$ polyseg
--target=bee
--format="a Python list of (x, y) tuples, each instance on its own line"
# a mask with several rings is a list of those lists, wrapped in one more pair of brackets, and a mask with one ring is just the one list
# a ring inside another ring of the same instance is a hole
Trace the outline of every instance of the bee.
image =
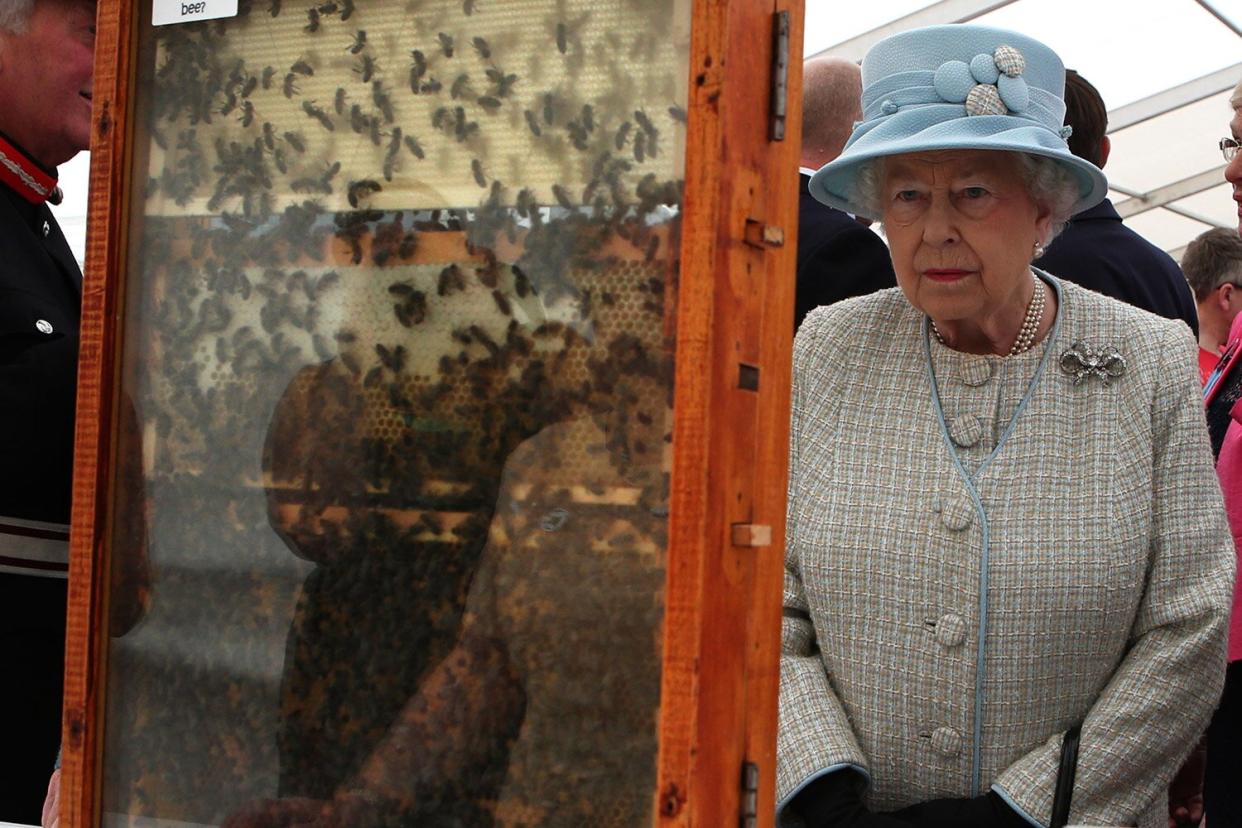
[(312, 7), (307, 10), (308, 22), (304, 29), (308, 33), (314, 33), (318, 31), (320, 27), (320, 15), (318, 9)]
[(516, 198), (515, 207), (519, 215), (525, 218), (529, 216), (531, 211), (537, 209), (537, 205), (534, 200), (531, 190), (527, 188), (523, 188), (518, 194)]
[(623, 148), (625, 144), (632, 126), (632, 122), (627, 120), (619, 127), (614, 140), (614, 147), (619, 151)]
[(384, 366), (394, 373), (398, 373), (403, 369), (405, 362), (406, 350), (403, 345), (397, 345), (391, 349), (377, 343), (375, 347), (376, 352)]
[(411, 78), (420, 78), (426, 73), (428, 66), (424, 53), (417, 49), (413, 49), (411, 53), (412, 62), (411, 71)]
[(298, 59), (290, 68), (291, 72), (307, 76), (311, 76), (315, 73), (313, 67), (304, 59)]
[(425, 153), (418, 140), (412, 136), (405, 136), (403, 140), (406, 147), (410, 153), (420, 160), (425, 159)]
[(660, 244), (660, 236), (653, 234), (648, 242), (644, 257), (645, 263), (651, 263), (654, 259), (658, 251)]
[(273, 153), (273, 161), (279, 172), (283, 175), (288, 174), (288, 167), (283, 150), (276, 148)]
[(392, 134), (392, 138), (385, 156), (383, 168), (383, 173), (386, 180), (392, 182), (399, 151), (402, 144), (402, 133), (400, 127), (395, 127)]
[(475, 36), (472, 39), (471, 43), (481, 58), (485, 60), (490, 59), (491, 55), (490, 47), (488, 43), (484, 38)]
[(452, 58), (454, 51), (454, 42), (453, 37), (441, 31), (437, 36), (442, 52), (446, 58)]
[(438, 277), (437, 284), (437, 294), (440, 296), (446, 296), (454, 289), (460, 291), (465, 290), (465, 282), (460, 267), (456, 264), (450, 264), (441, 271)]
[(563, 55), (567, 53), (568, 45), (568, 34), (566, 24), (563, 22), (556, 23), (555, 38), (558, 51)]
[(372, 92), (373, 100), (376, 106), (382, 113), (386, 122), (392, 124), (395, 119), (395, 113), (389, 96), (383, 89), (382, 81), (377, 80), (372, 83)]
[(251, 126), (255, 119), (255, 108), (252, 102), (248, 100), (242, 104), (242, 113), (241, 122), (244, 128)]
[(490, 114), (495, 114), (501, 106), (501, 102), (497, 97), (486, 96), (480, 96), (475, 100), (482, 108)]
[(553, 104), (554, 106), (554, 99), (553, 95), (549, 93), (544, 95), (543, 112), (542, 112), (545, 123), (549, 125), (553, 123), (554, 113)]
[(354, 67), (353, 71), (361, 75), (361, 81), (368, 84), (372, 79), (377, 67), (375, 60), (370, 54), (360, 56), (359, 64)]
[(476, 269), (476, 275), (482, 285), (494, 289), (498, 286), (500, 273), (500, 266), (494, 254), (489, 251), (485, 251), (485, 266)]
[(259, 82), (259, 77), (252, 75), (250, 75), (245, 82), (242, 88), (241, 93), (242, 97), (249, 97), (255, 90), (258, 86)]
[(263, 141), (268, 150), (271, 151), (275, 149), (275, 133), (274, 128), (270, 122), (265, 122), (263, 125)]
[(471, 164), (471, 171), (475, 181), (481, 188), (486, 188), (486, 179), (483, 172), (481, 162), (477, 159), (472, 159)]
[(345, 88), (341, 87), (336, 90), (334, 101), (334, 109), (338, 115), (343, 115), (345, 111), (347, 93)]
[(477, 4), (476, 0), (463, 0), (463, 14), (466, 16), (471, 16), (477, 9)]
[(439, 92), (442, 88), (442, 84), (437, 78), (432, 78), (428, 81), (420, 86), (419, 92), (423, 94), (434, 94)]
[(457, 99), (462, 97), (466, 94), (466, 90), (469, 80), (468, 74), (463, 73), (458, 75), (450, 87), (450, 94), (453, 99)]
[(284, 96), (288, 99), (292, 99), (293, 95), (300, 93), (296, 83), (298, 76), (292, 72), (288, 72), (285, 77), (282, 89)]
[(268, 10), (271, 17), (275, 18), (280, 14), (282, 5), (281, 0), (269, 0)]
[(497, 308), (501, 313), (507, 316), (512, 316), (512, 308), (507, 298), (498, 290), (494, 289), (491, 293), (492, 297)]
[(263, 89), (266, 90), (270, 89), (277, 70), (272, 66), (266, 66), (262, 72), (261, 77), (261, 84)]
[(438, 107), (433, 113), (431, 121), (433, 128), (440, 129), (445, 125), (449, 118), (449, 110), (445, 107)]
[(541, 137), (542, 133), (537, 117), (531, 110), (528, 109), (523, 112), (528, 126), (533, 135), (537, 137)]
[(350, 122), (352, 131), (359, 134), (363, 133), (368, 127), (369, 120), (358, 104), (353, 104), (350, 110)]
[(684, 124), (687, 122), (687, 114), (684, 108), (677, 105), (673, 105), (668, 108), (669, 116), (675, 121)]
[(527, 276), (523, 270), (515, 265), (512, 269), (514, 277), (515, 287), (515, 292), (519, 298), (524, 298), (529, 294), (534, 292), (528, 276)]
[(341, 0), (341, 10), (339, 19), (343, 22), (348, 21), (356, 9), (354, 0)]
[(365, 30), (358, 30), (354, 36), (353, 42), (345, 49), (352, 54), (357, 55), (361, 53), (366, 48), (367, 42), (367, 34)]
[(518, 78), (515, 74), (507, 74), (493, 67), (489, 67), (486, 71), (488, 78), (495, 86), (495, 96), (500, 98), (507, 97), (511, 91)]
[(635, 119), (642, 130), (650, 136), (654, 138), (658, 134), (654, 125), (645, 113), (641, 110), (635, 110), (633, 114)]
[(644, 163), (646, 152), (646, 141), (647, 133), (640, 131), (635, 134), (633, 145), (633, 154), (636, 161), (640, 163)]
[(303, 111), (310, 117), (318, 121), (327, 131), (334, 131), (335, 127), (334, 123), (328, 113), (316, 106), (310, 101), (303, 101), (302, 106)]

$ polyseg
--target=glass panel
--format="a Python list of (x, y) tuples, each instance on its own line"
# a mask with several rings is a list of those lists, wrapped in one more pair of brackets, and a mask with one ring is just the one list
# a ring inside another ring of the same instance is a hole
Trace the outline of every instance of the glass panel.
[(142, 472), (119, 480), (112, 601), (122, 607), (145, 595), (140, 618), (114, 622), (109, 650), (102, 806), (105, 825), (270, 824), (346, 792), (339, 821), (348, 825), (647, 826), (654, 810), (676, 299), (690, 21), (689, 0), (416, 0), (386, 3), (243, 1), (237, 19), (142, 30), (130, 240), (123, 385), (139, 426), (122, 429), (121, 459)]

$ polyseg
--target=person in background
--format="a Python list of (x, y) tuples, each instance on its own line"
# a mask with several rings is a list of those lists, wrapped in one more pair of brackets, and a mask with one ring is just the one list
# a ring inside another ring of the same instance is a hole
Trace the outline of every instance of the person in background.
[(58, 200), (56, 168), (90, 145), (96, 3), (91, 0), (8, 0), (0, 5), (0, 232), (0, 374), (0, 550), (0, 652), (4, 657), (5, 677), (0, 683), (0, 820), (37, 824), (60, 738), (66, 601), (67, 554), (82, 274), (47, 204)]
[[(883, 220), (899, 287), (816, 309), (804, 321), (795, 340), (776, 780), (779, 824), (815, 828), (1059, 826), (1164, 826), (1167, 785), (1210, 716), (1222, 685), (1234, 557), (1206, 433), (1194, 348), (1184, 327), (1030, 267), (1063, 222), (1099, 203), (1108, 190), (1102, 171), (1070, 152), (1064, 140), (1063, 63), (1046, 45), (1019, 33), (970, 24), (903, 31), (873, 45), (862, 64), (864, 118), (839, 157), (812, 177), (810, 193), (841, 209)], [(1073, 774), (1071, 799), (1058, 793)]]
[[(1109, 199), (1105, 198), (1098, 204), (1073, 216), (1065, 229), (1034, 265), (1090, 289), (1167, 318), (1180, 319), (1198, 336), (1194, 299), (1183, 275), (1171, 257), (1126, 226)], [(1107, 108), (1095, 87), (1073, 70), (1067, 70), (1065, 91), (1066, 109), (1065, 123), (1072, 131), (1068, 139), (1069, 151), (1101, 168), (1106, 167), (1112, 144), (1107, 134)]]
[[(1224, 691), (1207, 733), (1207, 762), (1204, 798), (1210, 828), (1242, 825), (1242, 719), (1242, 579), (1236, 585), (1231, 618), (1227, 668)], [(1232, 422), (1229, 426), (1219, 455), (1217, 468), (1236, 551), (1242, 552), (1242, 401), (1231, 409)], [(1230, 125), (1231, 134), (1219, 143), (1226, 162), (1225, 177), (1232, 187), (1232, 197), (1237, 207), (1238, 233), (1242, 236), (1242, 154), (1238, 151), (1242, 136), (1242, 80), (1230, 96), (1233, 115)], [(1231, 339), (1242, 337), (1241, 315), (1234, 320)]]
[(1194, 293), (1199, 318), (1199, 364), (1201, 379), (1204, 383), (1219, 360), (1228, 340), (1230, 328), (1242, 307), (1242, 237), (1233, 229), (1215, 228), (1198, 235), (1188, 246), (1182, 259), (1181, 268)]
[(808, 192), (808, 183), (814, 171), (839, 155), (855, 122), (862, 117), (859, 101), (861, 94), (860, 70), (857, 64), (841, 58), (819, 57), (805, 61), (803, 72), (803, 129), (800, 162), (800, 191), (795, 313), (795, 329), (810, 310), (846, 298), (896, 286), (896, 282), (886, 246), (877, 235), (850, 215), (819, 202)]

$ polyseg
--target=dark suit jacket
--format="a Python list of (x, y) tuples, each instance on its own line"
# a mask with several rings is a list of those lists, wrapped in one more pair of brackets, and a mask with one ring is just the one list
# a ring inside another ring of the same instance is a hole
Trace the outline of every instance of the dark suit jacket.
[(1125, 226), (1111, 202), (1105, 199), (1101, 204), (1075, 215), (1062, 233), (1053, 242), (1043, 257), (1035, 261), (1036, 266), (1090, 289), (1167, 318), (1183, 320), (1198, 335), (1197, 313), (1193, 295), (1177, 263), (1167, 254)]
[(812, 197), (808, 190), (809, 177), (801, 173), (796, 289), (795, 328), (809, 311), (821, 305), (895, 286), (896, 282), (888, 249), (877, 235), (844, 212), (828, 207)]
[(48, 206), (33, 205), (7, 187), (0, 184), (0, 457), (5, 458), (5, 471), (0, 476), (0, 515), (67, 524), (69, 516), (82, 274)]

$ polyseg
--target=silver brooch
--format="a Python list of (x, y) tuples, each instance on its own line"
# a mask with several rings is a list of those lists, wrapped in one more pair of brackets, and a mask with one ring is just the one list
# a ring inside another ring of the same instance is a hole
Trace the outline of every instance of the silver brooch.
[(1086, 379), (1093, 376), (1101, 380), (1105, 385), (1124, 374), (1126, 369), (1126, 361), (1116, 349), (1098, 350), (1081, 342), (1076, 342), (1060, 357), (1060, 366), (1063, 372), (1072, 377), (1075, 385), (1081, 384)]

